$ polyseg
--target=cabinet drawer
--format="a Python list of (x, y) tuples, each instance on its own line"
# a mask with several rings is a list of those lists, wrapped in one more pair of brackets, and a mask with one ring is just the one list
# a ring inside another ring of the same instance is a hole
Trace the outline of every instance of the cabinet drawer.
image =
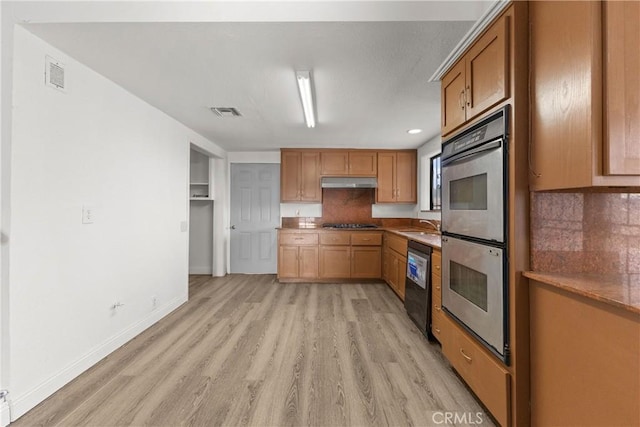
[(443, 314), (441, 313), (432, 312), (432, 317), (431, 321), (432, 323), (431, 327), (431, 331), (434, 337), (441, 343), (443, 342), (442, 334), (444, 333), (443, 328), (443, 322), (442, 320)]
[(442, 261), (441, 252), (439, 251), (434, 250), (432, 253), (432, 275), (435, 276), (441, 277), (441, 268)]
[(509, 425), (510, 403), (510, 376), (507, 370), (492, 356), (487, 353), (475, 340), (471, 338), (456, 324), (441, 312), (440, 326), (446, 330), (444, 339), (442, 343), (444, 355), (459, 374), (501, 425)]
[(351, 244), (355, 246), (382, 246), (382, 234), (380, 233), (356, 232), (358, 233), (351, 233)]
[(440, 276), (433, 274), (432, 275), (432, 292), (435, 293), (441, 294), (442, 290), (442, 283), (441, 285), (442, 280)]
[(387, 244), (389, 248), (406, 257), (407, 251), (408, 240), (406, 239), (389, 233), (386, 238), (387, 240)]
[(350, 234), (346, 232), (324, 232), (320, 234), (320, 244), (325, 245), (350, 245)]
[(280, 245), (318, 245), (318, 233), (280, 233)]

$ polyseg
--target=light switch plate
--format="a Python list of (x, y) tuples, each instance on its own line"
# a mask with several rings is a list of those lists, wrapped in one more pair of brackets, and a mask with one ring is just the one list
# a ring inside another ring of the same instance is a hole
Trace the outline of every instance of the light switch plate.
[(95, 219), (95, 207), (92, 205), (88, 205), (84, 204), (82, 208), (82, 223), (85, 224), (90, 224), (94, 223)]
[(188, 222), (186, 221), (181, 221), (180, 224), (180, 231), (183, 232), (187, 232), (188, 230)]

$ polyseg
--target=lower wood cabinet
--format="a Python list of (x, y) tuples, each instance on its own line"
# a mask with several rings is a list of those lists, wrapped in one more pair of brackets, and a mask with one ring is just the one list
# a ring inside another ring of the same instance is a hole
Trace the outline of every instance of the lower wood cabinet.
[(531, 425), (622, 426), (640, 426), (640, 313), (573, 293), (531, 280), (530, 285), (530, 346), (531, 368)]
[(287, 279), (308, 279), (317, 277), (319, 268), (318, 261), (318, 233), (289, 233), (280, 231), (278, 235), (279, 240), (278, 261), (278, 278)]
[(443, 325), (442, 323), (441, 316), (443, 316), (442, 307), (442, 290), (441, 267), (441, 251), (434, 249), (431, 256), (431, 331), (433, 336), (441, 343), (441, 337)]
[(382, 231), (363, 231), (359, 232), (341, 231), (320, 231), (314, 232), (299, 230), (284, 230), (279, 230), (278, 271), (278, 279), (285, 281), (325, 281), (345, 279), (380, 279), (382, 274)]
[(383, 278), (391, 288), (399, 296), (401, 300), (404, 300), (405, 292), (405, 285), (407, 258), (406, 259), (408, 241), (407, 239), (388, 232), (385, 235), (383, 251)]
[(361, 247), (352, 247), (351, 252), (351, 278), (370, 278), (372, 279), (381, 277), (381, 247), (371, 247), (363, 246)]
[(320, 246), (319, 254), (320, 258), (320, 264), (319, 277), (328, 279), (333, 278), (351, 278), (351, 250), (350, 246)]
[(460, 375), (485, 406), (502, 426), (510, 426), (510, 375), (506, 368), (493, 356), (488, 353), (483, 347), (447, 315), (443, 312), (439, 319), (441, 330), (440, 335), (443, 353), (451, 365)]

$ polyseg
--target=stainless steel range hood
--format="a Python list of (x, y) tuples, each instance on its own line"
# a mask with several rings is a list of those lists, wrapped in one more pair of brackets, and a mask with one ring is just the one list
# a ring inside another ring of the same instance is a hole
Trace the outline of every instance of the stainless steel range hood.
[(377, 178), (373, 177), (323, 177), (321, 183), (322, 188), (377, 188)]

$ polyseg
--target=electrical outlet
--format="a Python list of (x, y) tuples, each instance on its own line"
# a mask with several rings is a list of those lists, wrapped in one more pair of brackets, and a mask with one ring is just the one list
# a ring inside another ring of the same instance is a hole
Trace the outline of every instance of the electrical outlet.
[(82, 208), (82, 223), (85, 224), (90, 224), (94, 223), (95, 217), (95, 207), (91, 205), (83, 205)]
[(152, 309), (153, 310), (155, 310), (157, 307), (157, 298), (155, 295), (151, 297)]

